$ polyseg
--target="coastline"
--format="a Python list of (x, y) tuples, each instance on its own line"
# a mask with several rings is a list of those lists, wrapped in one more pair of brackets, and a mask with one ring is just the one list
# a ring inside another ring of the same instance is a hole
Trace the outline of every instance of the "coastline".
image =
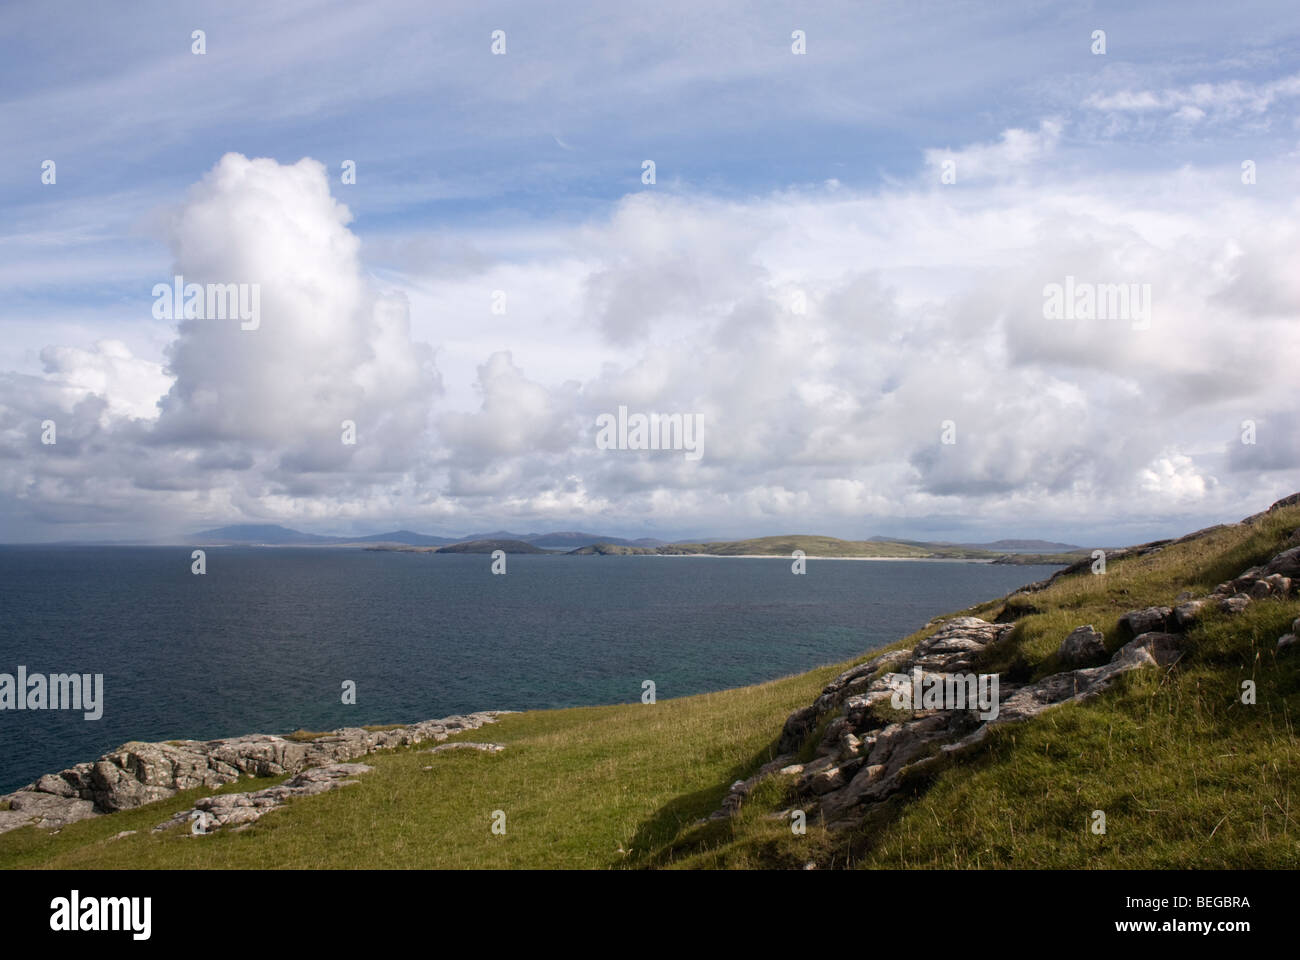
[[(804, 560), (892, 561), (917, 562), (952, 562), (986, 564), (995, 563), (997, 558), (927, 557), (859, 556), (831, 556), (805, 555)], [(787, 554), (725, 554), (692, 553), (688, 554), (631, 554), (618, 556), (650, 556), (670, 558), (679, 557), (722, 559), (760, 559), (791, 560), (795, 558)]]
[[(477, 729), (515, 710), (487, 710), (406, 724), (341, 728), (321, 733), (280, 735), (254, 734), (210, 740), (130, 741), (92, 761), (38, 777), (35, 781), (0, 797), (0, 834), (28, 825), (53, 830), (89, 818), (144, 806), (196, 787), (216, 788), (250, 777), (302, 776), (307, 783), (342, 784), (330, 769), (381, 750), (433, 741), (441, 743), (453, 735)], [(317, 779), (312, 771), (328, 771), (331, 775)]]

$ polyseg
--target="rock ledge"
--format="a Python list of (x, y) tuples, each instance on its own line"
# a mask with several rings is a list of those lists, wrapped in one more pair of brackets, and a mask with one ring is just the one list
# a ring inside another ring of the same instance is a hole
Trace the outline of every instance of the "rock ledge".
[[(310, 784), (336, 783), (332, 774), (320, 780), (303, 773), (338, 766), (379, 750), (447, 739), (452, 735), (481, 727), (512, 711), (484, 711), (379, 730), (348, 726), (305, 741), (262, 733), (208, 741), (130, 742), (92, 762), (83, 762), (0, 797), (0, 806), (8, 800), (9, 810), (0, 810), (0, 833), (27, 825), (56, 829), (93, 816), (138, 807), (199, 786), (216, 787), (247, 777), (290, 776), (301, 773), (306, 779), (291, 789), (308, 789)], [(233, 797), (253, 798), (268, 791), (229, 795), (205, 798), (196, 804), (196, 810), (224, 811)], [(272, 792), (290, 788), (288, 783), (267, 790)]]

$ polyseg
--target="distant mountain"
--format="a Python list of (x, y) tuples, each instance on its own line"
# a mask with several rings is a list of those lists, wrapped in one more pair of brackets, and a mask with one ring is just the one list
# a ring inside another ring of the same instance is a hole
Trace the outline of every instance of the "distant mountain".
[(306, 533), (275, 524), (237, 524), (202, 531), (184, 539), (188, 541), (227, 545), (311, 545), (376, 544), (389, 543), (425, 547), (439, 547), (457, 544), (505, 541), (559, 549), (568, 549), (600, 543), (624, 546), (655, 547), (663, 545), (664, 541), (651, 538), (632, 540), (571, 531), (521, 534), (502, 530), (459, 537), (447, 537), (423, 534), (406, 530), (360, 536), (319, 535)]
[(503, 530), (473, 534), (457, 538), (451, 541), (458, 543), (489, 540), (508, 540), (528, 542), (541, 535), (535, 533), (525, 534), (516, 533)]
[(1076, 545), (1048, 541), (1036, 539), (1004, 539), (989, 543), (981, 544), (961, 544), (965, 546), (996, 551), (1048, 553), (1067, 552), (1085, 549)]
[(193, 535), (192, 539), (196, 542), (219, 544), (319, 545), (343, 542), (340, 538), (309, 534), (274, 524), (241, 524), (221, 527), (203, 531)]
[(406, 530), (356, 537), (317, 535), (306, 533), (275, 524), (241, 524), (216, 528), (199, 532), (188, 538), (196, 542), (233, 545), (337, 545), (353, 543), (397, 543), (414, 546), (440, 546), (457, 542), (451, 538), (425, 535)]
[[(750, 553), (779, 555), (788, 553), (794, 548), (804, 549), (810, 555), (833, 556), (927, 556), (968, 557), (1014, 554), (1062, 554), (1084, 549), (1073, 545), (1035, 539), (1004, 539), (988, 543), (960, 543), (921, 541), (874, 536), (865, 541), (844, 541), (829, 537), (796, 536), (766, 537), (741, 541), (675, 541), (670, 543), (654, 538), (627, 539), (576, 531), (520, 534), (502, 530), (456, 538), (422, 534), (406, 530), (352, 537), (309, 534), (276, 524), (237, 524), (201, 531), (184, 542), (229, 545), (335, 546), (351, 544), (394, 544), (414, 547), (441, 548), (475, 544), (475, 551), (455, 550), (447, 552), (478, 552), (483, 544), (497, 544), (481, 552), (504, 548), (509, 552), (543, 552), (542, 548), (571, 551), (600, 546), (585, 553), (612, 553), (611, 548), (626, 548), (616, 552), (703, 553), (730, 555)], [(517, 548), (520, 544), (533, 548), (526, 551)]]
[(473, 534), (450, 542), (465, 542), (487, 540), (509, 540), (520, 541), (540, 546), (569, 549), (597, 544), (608, 544), (622, 546), (656, 547), (664, 545), (665, 541), (649, 538), (643, 538), (632, 540), (599, 534), (571, 531), (559, 531), (544, 533), (531, 533), (523, 534), (502, 530), (492, 532)]
[(605, 544), (621, 546), (654, 547), (663, 545), (664, 541), (651, 538), (642, 538), (634, 540), (580, 532), (554, 532), (540, 535), (530, 535), (521, 539), (539, 546), (548, 546), (572, 548), (597, 544)]
[(397, 543), (414, 546), (442, 546), (462, 542), (452, 538), (421, 534), (406, 530), (400, 530), (389, 533), (376, 534), (362, 537), (342, 538), (339, 542), (358, 543)]
[(502, 550), (508, 554), (542, 554), (547, 552), (530, 543), (515, 539), (489, 539), (475, 541), (454, 543), (438, 548), (437, 553), (456, 553), (489, 554), (497, 550)]
[(1035, 539), (1006, 539), (983, 543), (975, 543), (939, 541), (923, 541), (881, 536), (871, 536), (868, 542), (899, 543), (924, 548), (939, 550), (958, 548), (1006, 553), (1022, 552), (1043, 553), (1047, 554), (1071, 552), (1085, 549), (1076, 545)]

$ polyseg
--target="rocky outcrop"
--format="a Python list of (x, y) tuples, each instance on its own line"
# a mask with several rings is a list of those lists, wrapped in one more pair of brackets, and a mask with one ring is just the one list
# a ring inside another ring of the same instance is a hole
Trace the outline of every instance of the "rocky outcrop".
[[(1103, 692), (1125, 671), (1176, 659), (1176, 647), (1169, 634), (1149, 632), (1125, 645), (1104, 665), (1061, 672), (1030, 684), (999, 684), (997, 716), (983, 721), (974, 709), (940, 709), (892, 710), (896, 691), (910, 686), (915, 667), (929, 676), (973, 673), (976, 655), (1014, 628), (960, 616), (917, 645), (900, 663), (897, 651), (877, 658), (835, 679), (817, 702), (837, 712), (825, 728), (811, 761), (795, 764), (793, 752), (779, 757), (750, 779), (734, 784), (716, 817), (733, 815), (756, 784), (777, 771), (795, 777), (795, 806), (834, 829), (853, 827), (865, 817), (868, 808), (889, 798), (909, 782), (955, 754), (976, 747), (994, 726), (1028, 719), (1055, 705), (1088, 699)], [(789, 718), (780, 744), (795, 749), (797, 732), (826, 717), (814, 707), (815, 720), (806, 709)], [(892, 673), (890, 661), (902, 670)]]
[[(1091, 625), (1077, 627), (1064, 638), (1058, 650), (1058, 663), (1072, 668), (1026, 683), (1011, 683), (999, 677), (996, 712), (971, 706), (930, 710), (911, 702), (917, 676), (975, 674), (981, 653), (1014, 629), (1014, 623), (992, 623), (973, 617), (954, 617), (909, 650), (892, 650), (848, 670), (826, 685), (815, 702), (789, 715), (778, 741), (776, 758), (746, 780), (734, 783), (712, 820), (733, 816), (758, 782), (777, 774), (793, 777), (793, 804), (781, 817), (796, 809), (836, 830), (861, 825), (872, 809), (963, 753), (978, 748), (995, 726), (1028, 720), (1053, 707), (1099, 696), (1127, 671), (1152, 666), (1172, 668), (1182, 656), (1184, 631), (1195, 625), (1213, 604), (1232, 614), (1265, 597), (1294, 597), (1300, 584), (1300, 547), (1295, 547), (1217, 587), (1211, 596), (1180, 595), (1174, 607), (1156, 606), (1129, 611), (1120, 618), (1122, 636), (1132, 637), (1102, 664), (1086, 666), (1106, 657), (1102, 635)], [(1298, 618), (1278, 644), (1279, 651), (1295, 648), (1300, 623)], [(795, 762), (811, 735), (821, 731), (808, 762)]]
[(278, 785), (253, 792), (221, 794), (198, 799), (192, 809), (179, 812), (152, 829), (154, 834), (191, 822), (191, 832), (203, 835), (210, 834), (225, 827), (242, 830), (266, 814), (282, 806), (291, 799), (309, 796), (360, 783), (352, 777), (372, 771), (372, 766), (356, 763), (337, 763), (307, 770)]
[(484, 711), (379, 730), (344, 728), (308, 739), (257, 734), (209, 741), (130, 742), (92, 762), (81, 763), (55, 774), (50, 774), (0, 799), (0, 807), (8, 801), (8, 810), (0, 809), (0, 833), (28, 824), (52, 829), (96, 815), (137, 807), (198, 787), (217, 787), (244, 777), (288, 776), (358, 758), (379, 750), (447, 739), (453, 734), (476, 729), (510, 711)]
[(1279, 653), (1294, 649), (1297, 644), (1297, 637), (1300, 636), (1300, 618), (1296, 618), (1291, 625), (1291, 632), (1280, 637), (1277, 643), (1276, 650)]
[(1105, 655), (1104, 639), (1102, 634), (1091, 624), (1075, 628), (1062, 642), (1058, 650), (1058, 659), (1064, 665), (1077, 666), (1096, 661)]
[(1170, 607), (1161, 607), (1153, 606), (1138, 610), (1130, 611), (1119, 618), (1120, 627), (1131, 639), (1151, 631), (1164, 631), (1173, 612)]
[(462, 741), (454, 743), (440, 745), (420, 752), (433, 754), (463, 750), (469, 750), (490, 753), (497, 753), (505, 750), (502, 744)]

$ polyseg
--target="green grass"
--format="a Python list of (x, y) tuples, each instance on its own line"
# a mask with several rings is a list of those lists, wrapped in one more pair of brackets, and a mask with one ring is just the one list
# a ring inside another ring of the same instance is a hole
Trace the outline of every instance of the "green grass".
[[(209, 791), (201, 790), (146, 807), (78, 822), (54, 834), (27, 827), (0, 835), (0, 866), (66, 868), (268, 868), (272, 867), (483, 868), (519, 867), (612, 868), (640, 865), (691, 822), (716, 810), (728, 786), (767, 760), (787, 713), (812, 699), (842, 665), (756, 686), (646, 705), (636, 704), (514, 714), (451, 739), (489, 740), (507, 745), (499, 755), (460, 750), (432, 756), (406, 747), (365, 758), (375, 769), (355, 786), (290, 803), (246, 830), (193, 838), (182, 829), (155, 836), (147, 831)], [(492, 812), (506, 811), (506, 836), (491, 834)], [(245, 781), (222, 789), (251, 790), (277, 781)], [(107, 839), (126, 829), (140, 833), (111, 842)]]
[[(791, 779), (775, 777), (758, 786), (735, 820), (697, 823), (719, 805), (729, 785), (771, 759), (785, 716), (811, 702), (842, 664), (752, 687), (676, 700), (506, 715), (499, 723), (452, 738), (503, 742), (500, 755), (458, 750), (435, 756), (405, 747), (364, 759), (376, 768), (353, 787), (292, 803), (243, 831), (193, 838), (183, 828), (155, 837), (148, 830), (209, 791), (195, 791), (144, 808), (82, 821), (52, 834), (29, 827), (0, 835), (0, 867), (81, 868), (495, 868), (890, 867), (1283, 867), (1300, 865), (1300, 754), (1293, 724), (1300, 707), (1300, 655), (1274, 656), (1276, 640), (1300, 612), (1297, 601), (1261, 601), (1236, 618), (1213, 614), (1188, 636), (1188, 652), (1176, 668), (1128, 673), (1106, 696), (997, 730), (983, 750), (910, 789), (857, 830), (832, 835), (811, 821), (802, 837), (771, 815), (790, 806)], [(982, 666), (1024, 680), (1056, 670), (1055, 650), (1070, 628), (1091, 622), (1105, 633), (1108, 650), (1119, 647), (1118, 617), (1131, 608), (1170, 603), (1185, 589), (1199, 595), (1281, 550), (1300, 523), (1300, 506), (1144, 556), (1114, 559), (1105, 575), (1071, 574), (1044, 590), (983, 603), (964, 613), (1017, 623), (1008, 638), (986, 653)], [(1092, 834), (1089, 817), (1098, 808), (1106, 813), (1107, 833)], [(1256, 705), (1241, 704), (1242, 680), (1257, 684)], [(494, 810), (506, 811), (506, 836), (490, 831)], [(275, 781), (245, 780), (222, 790), (255, 790)], [(909, 645), (938, 628), (936, 624), (898, 642)]]
[[(1259, 601), (1237, 618), (1213, 612), (1187, 637), (1189, 651), (1176, 668), (1128, 673), (1109, 694), (1086, 704), (1062, 706), (1028, 723), (999, 728), (978, 756), (950, 766), (878, 812), (858, 830), (832, 834), (810, 823), (806, 836), (794, 836), (787, 823), (768, 817), (791, 804), (790, 782), (773, 781), (728, 831), (690, 827), (659, 853), (660, 863), (694, 867), (800, 866), (879, 868), (1279, 868), (1300, 866), (1300, 746), (1293, 726), (1300, 711), (1300, 656), (1274, 654), (1277, 639), (1300, 613), (1300, 601)], [(1009, 669), (1027, 679), (1055, 671), (1055, 650), (1069, 629), (1089, 621), (1105, 632), (1109, 651), (1122, 645), (1117, 619), (1130, 608), (1171, 603), (1184, 589), (1200, 595), (1283, 549), (1300, 523), (1300, 508), (1288, 508), (1247, 527), (1233, 527), (1145, 556), (1116, 560), (1102, 577), (1086, 572), (1060, 579), (1046, 590), (977, 606), (969, 612), (989, 619), (1021, 617), (1009, 638), (987, 653), (982, 669)], [(1090, 831), (1094, 809), (1106, 814), (1106, 834)], [(1256, 704), (1241, 703), (1244, 680), (1256, 683)]]

